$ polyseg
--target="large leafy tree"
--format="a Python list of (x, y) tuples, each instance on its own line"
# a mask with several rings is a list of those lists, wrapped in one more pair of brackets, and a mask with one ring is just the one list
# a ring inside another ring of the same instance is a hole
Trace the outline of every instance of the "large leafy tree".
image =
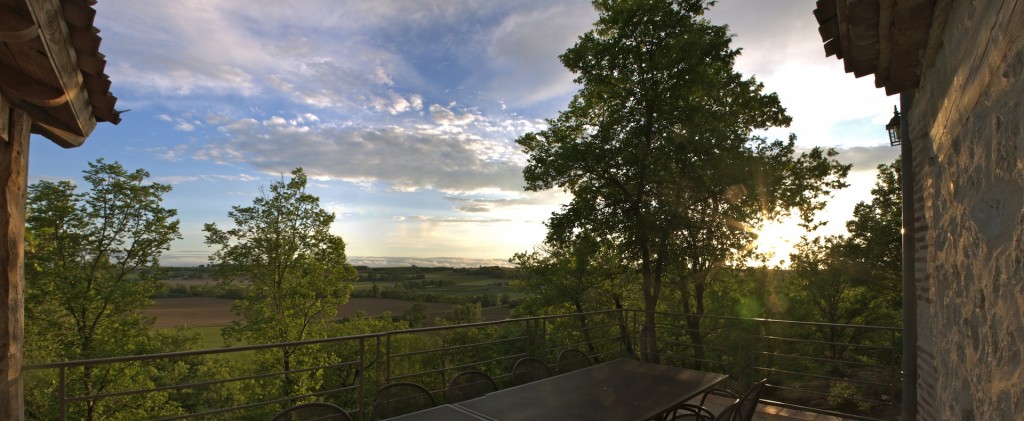
[[(792, 255), (792, 268), (796, 277), (791, 296), (809, 305), (796, 308), (795, 316), (837, 324), (854, 324), (892, 326), (899, 323), (901, 303), (901, 246), (902, 204), (900, 172), (901, 161), (897, 158), (893, 163), (878, 165), (878, 173), (870, 201), (858, 203), (854, 208), (853, 219), (847, 222), (848, 236), (833, 236), (824, 238), (806, 239), (797, 246), (797, 252)], [(831, 326), (821, 333), (821, 338), (830, 343), (856, 343), (865, 330), (849, 329), (844, 326)], [(832, 345), (829, 358), (839, 359), (848, 348)]]
[[(615, 243), (618, 254), (639, 268), (645, 318), (640, 346), (643, 359), (658, 361), (655, 315), (664, 279), (671, 271), (684, 280), (718, 265), (736, 246), (736, 241), (724, 241), (732, 226), (739, 233), (758, 208), (763, 211), (779, 208), (778, 199), (804, 197), (797, 186), (780, 193), (772, 182), (786, 179), (786, 172), (802, 162), (792, 157), (793, 142), (767, 142), (749, 137), (752, 131), (791, 122), (775, 94), (763, 94), (761, 84), (732, 70), (738, 50), (732, 49), (726, 27), (711, 24), (700, 17), (711, 2), (700, 0), (661, 0), (639, 1), (594, 0), (599, 17), (593, 28), (559, 58), (575, 75), (581, 89), (546, 130), (526, 134), (517, 140), (529, 157), (524, 173), (528, 191), (561, 187), (575, 197), (548, 221), (548, 241), (566, 242), (577, 232), (586, 231)], [(816, 151), (805, 164), (821, 164), (826, 173), (842, 175), (843, 168), (829, 159), (826, 152)], [(717, 241), (712, 249), (705, 248), (706, 240)]]
[[(224, 330), (226, 337), (250, 343), (290, 342), (325, 337), (340, 305), (347, 302), (356, 273), (346, 260), (344, 240), (329, 230), (336, 216), (320, 207), (319, 198), (306, 192), (307, 178), (302, 169), (292, 171), (290, 179), (274, 182), (254, 200), (251, 206), (234, 206), (228, 215), (234, 224), (233, 228), (223, 229), (212, 223), (205, 224), (206, 243), (219, 247), (210, 257), (211, 263), (217, 266), (217, 277), (225, 282), (238, 282), (244, 290), (244, 298), (235, 302), (232, 311), (243, 317), (244, 322), (236, 322)], [(281, 347), (278, 361), (285, 372), (291, 369), (297, 347)], [(293, 393), (299, 386), (292, 376), (285, 376), (284, 393)]]
[(854, 206), (853, 219), (847, 222), (846, 226), (850, 235), (844, 247), (849, 256), (869, 266), (877, 275), (887, 277), (900, 277), (902, 272), (902, 196), (901, 159), (897, 158), (893, 163), (879, 165), (875, 185), (871, 191), (872, 197), (869, 202), (861, 202)]
[[(597, 353), (590, 336), (589, 320), (585, 312), (604, 310), (609, 308), (624, 309), (635, 297), (636, 288), (630, 288), (628, 284), (635, 275), (635, 271), (618, 256), (610, 243), (581, 232), (567, 242), (550, 242), (531, 252), (516, 253), (509, 261), (520, 269), (518, 278), (512, 283), (513, 289), (527, 294), (524, 301), (514, 312), (534, 315), (546, 313), (563, 314), (567, 311), (576, 313), (580, 331), (591, 355)], [(633, 353), (622, 321), (622, 335), (627, 351)]]
[[(70, 181), (41, 181), (29, 187), (26, 256), (26, 359), (30, 362), (61, 361), (147, 353), (162, 351), (161, 338), (149, 335), (151, 321), (137, 312), (151, 303), (147, 297), (158, 290), (158, 258), (180, 234), (175, 210), (162, 207), (162, 197), (172, 189), (167, 185), (148, 182), (149, 173), (141, 168), (130, 173), (118, 163), (107, 163), (100, 158), (84, 171), (84, 178), (90, 189), (81, 193)], [(108, 368), (71, 374), (72, 393), (96, 394), (136, 380), (140, 373), (124, 368), (115, 373)], [(118, 407), (116, 399), (101, 409), (96, 401), (87, 401), (83, 418), (117, 418), (117, 414), (131, 408)], [(134, 401), (132, 408), (156, 413), (156, 409)]]

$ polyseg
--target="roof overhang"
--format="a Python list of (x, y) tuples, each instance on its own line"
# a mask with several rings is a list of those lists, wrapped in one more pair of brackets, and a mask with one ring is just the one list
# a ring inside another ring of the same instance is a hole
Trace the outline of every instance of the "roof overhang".
[(114, 109), (116, 98), (111, 94), (109, 77), (103, 73), (106, 63), (99, 49), (99, 30), (92, 26), (95, 13), (90, 0), (0, 0), (0, 92), (16, 107), (25, 111), (33, 119), (32, 131), (42, 135), (64, 147), (80, 146), (99, 122), (120, 123), (119, 112)]
[(814, 12), (827, 56), (835, 56), (843, 61), (846, 72), (851, 73), (858, 77), (874, 74), (876, 87), (884, 87), (888, 96), (918, 87), (922, 71), (933, 60), (944, 25), (944, 13), (936, 13), (948, 0), (817, 0)]

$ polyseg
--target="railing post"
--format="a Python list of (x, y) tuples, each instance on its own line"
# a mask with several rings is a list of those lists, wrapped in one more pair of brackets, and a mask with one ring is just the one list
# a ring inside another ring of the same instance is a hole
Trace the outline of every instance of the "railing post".
[(386, 361), (385, 383), (390, 383), (391, 379), (391, 372), (392, 364), (391, 359), (392, 355), (391, 344), (391, 339), (392, 335), (389, 331), (386, 335), (385, 361)]
[[(902, 389), (901, 364), (897, 364), (896, 357), (898, 351), (902, 355), (902, 340), (899, 335), (900, 331), (893, 329), (891, 337), (891, 360), (890, 358), (892, 404), (898, 406), (902, 412), (902, 400), (897, 400), (897, 396), (902, 397), (903, 390)], [(902, 358), (906, 358), (905, 354), (900, 356), (902, 363)], [(904, 376), (907, 373), (902, 373)]]
[(66, 375), (66, 368), (62, 366), (59, 369), (59, 382), (58, 386), (59, 400), (59, 415), (60, 421), (66, 421), (67, 417)]
[(360, 336), (359, 343), (359, 376), (358, 381), (359, 389), (359, 407), (360, 419), (364, 419), (365, 409), (365, 370), (366, 366), (365, 351), (365, 339)]

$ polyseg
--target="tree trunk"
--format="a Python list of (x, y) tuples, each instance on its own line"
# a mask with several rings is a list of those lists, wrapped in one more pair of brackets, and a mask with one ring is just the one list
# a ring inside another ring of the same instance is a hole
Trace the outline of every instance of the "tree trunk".
[(656, 363), (660, 363), (660, 357), (657, 344), (656, 323), (656, 309), (659, 291), (658, 284), (660, 279), (652, 274), (650, 258), (650, 252), (645, 246), (641, 253), (641, 261), (643, 281), (644, 315), (644, 322), (641, 332), (640, 344), (641, 358), (644, 361)]
[(704, 344), (704, 336), (701, 331), (701, 323), (702, 315), (698, 314), (687, 314), (685, 318), (687, 333), (690, 339), (693, 349), (694, 355), (692, 362), (691, 368), (697, 370), (701, 370), (706, 356)]
[(627, 317), (621, 297), (614, 297), (614, 304), (617, 311), (618, 309), (619, 329), (623, 344), (623, 349), (626, 355), (635, 358), (635, 353), (629, 332), (626, 317)]
[(30, 129), (31, 122), (26, 113), (12, 107), (6, 98), (0, 96), (0, 191), (0, 234), (3, 242), (0, 248), (0, 311), (0, 357), (0, 420), (19, 421), (24, 419), (23, 379), (21, 373), (23, 350), (24, 318), (24, 235), (27, 192), (27, 175)]
[(574, 304), (580, 325), (580, 328), (583, 335), (584, 341), (586, 344), (589, 355), (598, 355), (597, 351), (592, 342), (590, 333), (587, 327), (587, 318), (583, 311), (582, 305), (579, 301), (575, 301)]

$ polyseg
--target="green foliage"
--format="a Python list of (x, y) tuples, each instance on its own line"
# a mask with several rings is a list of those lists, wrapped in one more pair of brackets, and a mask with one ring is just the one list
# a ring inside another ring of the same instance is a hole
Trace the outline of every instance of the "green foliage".
[[(293, 171), (291, 180), (272, 183), (269, 189), (254, 200), (252, 206), (235, 206), (228, 214), (235, 227), (224, 230), (211, 223), (205, 225), (206, 243), (220, 248), (209, 258), (217, 268), (217, 278), (226, 283), (236, 282), (244, 288), (244, 298), (235, 302), (231, 310), (244, 318), (244, 322), (236, 322), (224, 330), (225, 337), (252, 343), (288, 342), (325, 337), (340, 305), (347, 302), (356, 271), (346, 263), (344, 240), (328, 231), (336, 216), (320, 208), (319, 198), (306, 192), (307, 177), (300, 168)], [(285, 346), (273, 357), (265, 357), (265, 364), (274, 359), (283, 370), (319, 356), (308, 347), (300, 349)], [(316, 381), (287, 375), (282, 389), (285, 395), (313, 387)]]
[(654, 315), (665, 277), (675, 278), (690, 312), (702, 313), (704, 283), (712, 271), (743, 250), (752, 238), (743, 228), (798, 208), (806, 217), (823, 206), (820, 196), (840, 186), (849, 168), (834, 161), (835, 152), (818, 149), (796, 156), (793, 136), (787, 142), (750, 138), (750, 132), (791, 122), (776, 95), (762, 93), (763, 86), (753, 78), (746, 79), (732, 69), (739, 51), (731, 48), (727, 27), (714, 25), (700, 17), (709, 2), (698, 0), (650, 1), (595, 0), (599, 18), (594, 27), (559, 58), (582, 86), (564, 111), (542, 131), (526, 134), (517, 140), (529, 157), (524, 173), (527, 189), (537, 191), (557, 187), (572, 193), (574, 199), (548, 220), (548, 243), (567, 243), (580, 231), (613, 242), (619, 257), (638, 265), (646, 319), (641, 347), (645, 359), (658, 360)]
[(463, 304), (457, 304), (445, 313), (443, 322), (439, 322), (435, 324), (447, 324), (451, 325), (460, 324), (476, 323), (484, 321), (481, 305), (478, 301), (473, 303)]
[(318, 197), (305, 192), (307, 178), (301, 169), (295, 169), (290, 180), (271, 183), (269, 195), (264, 192), (249, 207), (235, 206), (228, 214), (234, 223), (234, 228), (223, 230), (211, 223), (204, 226), (207, 244), (220, 247), (210, 258), (217, 268), (217, 277), (225, 282), (237, 282), (244, 287), (245, 297), (233, 306), (233, 311), (245, 318), (245, 323), (239, 323), (226, 330), (227, 336), (234, 336), (252, 343), (292, 341), (322, 337), (329, 322), (334, 318), (338, 306), (347, 301), (355, 271), (346, 262), (343, 239), (328, 232), (335, 216), (320, 208)]
[(416, 302), (403, 313), (401, 318), (407, 321), (410, 327), (413, 328), (421, 327), (428, 317), (427, 306), (421, 302)]
[(791, 256), (797, 283), (794, 287), (794, 297), (802, 296), (812, 303), (817, 312), (808, 316), (835, 323), (855, 323), (891, 326), (898, 324), (901, 302), (902, 252), (901, 248), (902, 206), (899, 170), (901, 164), (899, 158), (891, 164), (880, 166), (871, 201), (857, 203), (853, 219), (847, 223), (850, 236), (807, 239), (797, 246), (797, 253)]
[[(147, 297), (157, 290), (158, 259), (174, 239), (180, 238), (175, 210), (162, 207), (162, 196), (171, 190), (170, 186), (148, 182), (149, 173), (141, 169), (129, 173), (118, 163), (107, 163), (100, 158), (83, 173), (90, 190), (79, 193), (70, 181), (42, 181), (29, 187), (25, 276), (26, 280), (26, 362), (32, 363), (84, 359), (160, 352), (195, 342), (183, 336), (150, 335), (151, 321), (139, 315), (137, 311), (151, 304)], [(90, 394), (152, 384), (152, 373), (129, 365), (112, 370), (84, 370), (68, 374), (68, 393)], [(89, 400), (74, 408), (74, 418), (132, 419), (143, 413), (174, 413), (174, 404), (154, 395), (143, 399), (124, 397), (103, 401)], [(56, 408), (38, 393), (53, 392), (53, 384), (42, 378), (26, 397), (33, 417), (48, 418)]]

